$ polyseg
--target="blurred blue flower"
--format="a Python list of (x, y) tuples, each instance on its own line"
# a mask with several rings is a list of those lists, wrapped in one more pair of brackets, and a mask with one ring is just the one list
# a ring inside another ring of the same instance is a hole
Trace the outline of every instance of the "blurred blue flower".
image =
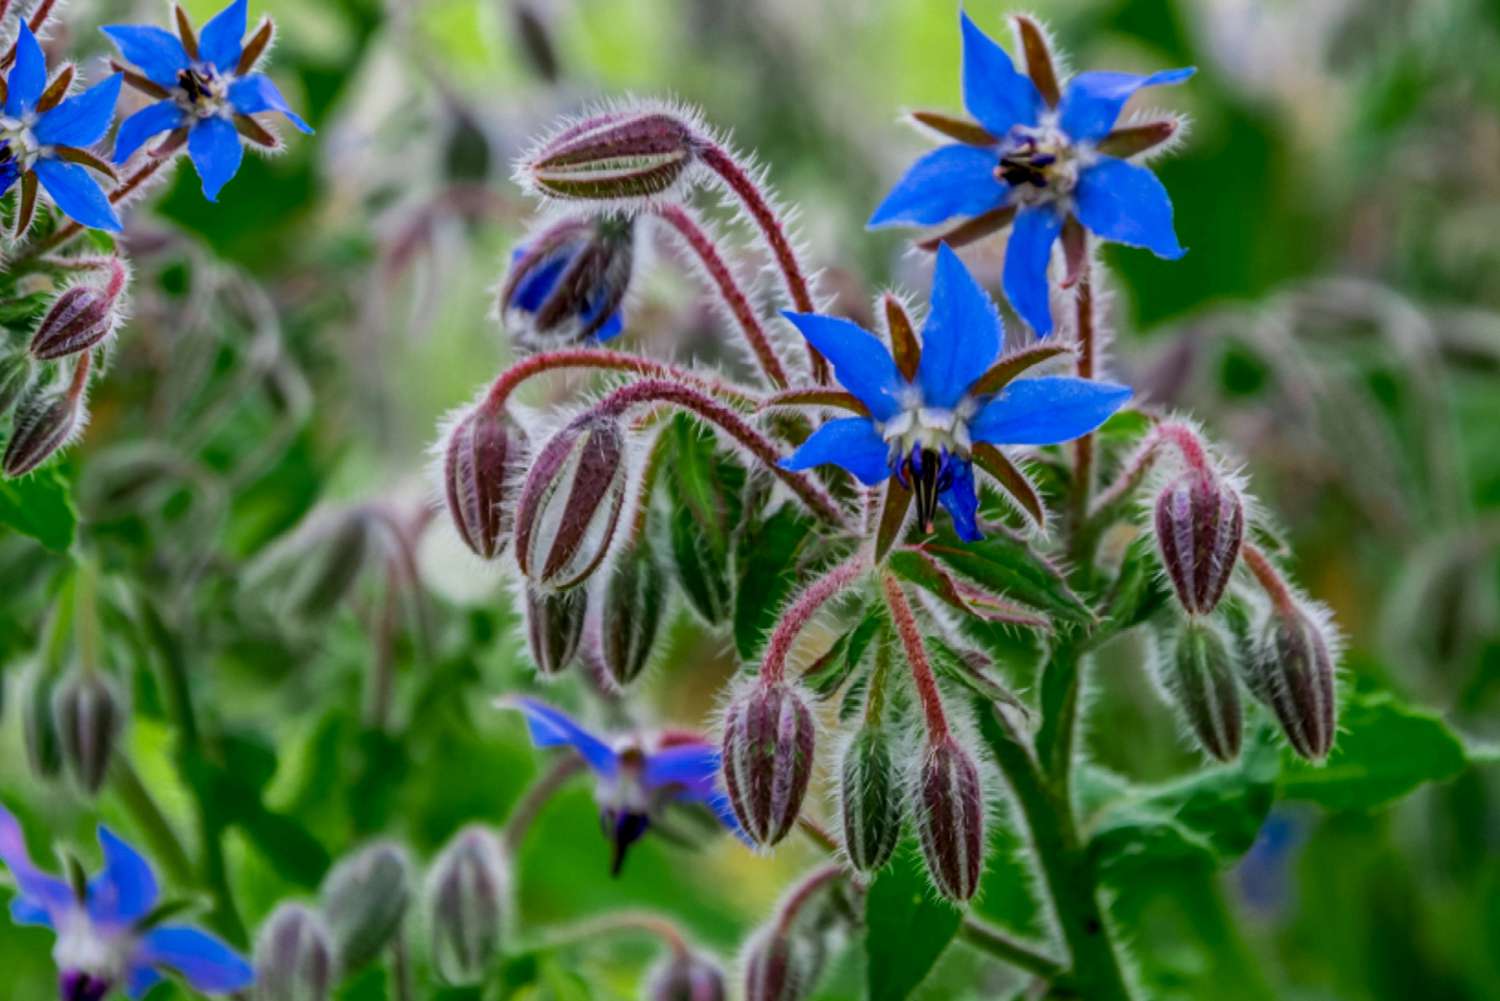
[(636, 253), (636, 226), (629, 216), (572, 213), (548, 217), (526, 234), (512, 252), (510, 266), (498, 296), (499, 313), (514, 341), (529, 349), (538, 350), (576, 343), (609, 341), (624, 330), (623, 307), (633, 278)]
[[(579, 245), (563, 247), (538, 261), (519, 276), (505, 306), (507, 314), (522, 313), (531, 318), (533, 327), (538, 315), (550, 301), (569, 268), (587, 247)], [(567, 318), (589, 336), (602, 343), (619, 335), (624, 330), (623, 315), (610, 288), (601, 286), (580, 303), (575, 316)], [(511, 264), (516, 270), (527, 258), (527, 246), (519, 245), (512, 251)], [(606, 316), (604, 310), (614, 307)]]
[(165, 132), (175, 133), (160, 153), (185, 141), (207, 199), (214, 202), (223, 186), (237, 173), (243, 158), (242, 134), (264, 146), (276, 142), (251, 116), (264, 112), (278, 112), (302, 132), (311, 134), (312, 129), (293, 112), (271, 78), (254, 71), (272, 36), (271, 21), (265, 20), (247, 45), (242, 42), (247, 28), (247, 0), (236, 0), (206, 23), (197, 38), (184, 19), (179, 18), (180, 37), (156, 26), (116, 25), (101, 29), (116, 43), (125, 59), (139, 67), (142, 75), (129, 77), (131, 84), (159, 100), (124, 120), (116, 138), (115, 163), (123, 163), (150, 138)]
[(43, 51), (28, 24), (23, 19), (16, 42), (15, 61), (5, 82), (3, 114), (0, 118), (0, 196), (9, 191), (20, 180), (24, 188), (17, 219), (16, 231), (23, 232), (29, 222), (38, 181), (61, 211), (85, 226), (119, 232), (122, 225), (107, 197), (84, 165), (109, 173), (110, 167), (85, 150), (103, 137), (112, 120), (122, 78), (118, 73), (77, 95), (58, 101), (59, 94), (48, 94), (47, 68)]
[(918, 159), (874, 212), (868, 225), (906, 224), (931, 225), (959, 216), (977, 216), (1002, 210), (1014, 213), (1004, 268), (1004, 290), (1014, 309), (1042, 337), (1053, 330), (1046, 272), (1054, 243), (1070, 219), (1105, 240), (1148, 249), (1163, 259), (1177, 259), (1184, 253), (1174, 231), (1172, 205), (1165, 189), (1149, 169), (1100, 151), (1130, 96), (1143, 87), (1183, 82), (1196, 71), (1189, 67), (1144, 76), (1118, 72), (1086, 72), (1075, 75), (1065, 87), (1055, 108), (1049, 105), (1032, 79), (1016, 70), (1008, 54), (965, 15), (961, 15), (963, 100), (978, 125), (973, 141), (946, 144)]
[(248, 987), (254, 978), (250, 965), (219, 939), (186, 925), (151, 925), (149, 919), (158, 897), (157, 881), (146, 859), (101, 824), (98, 833), (105, 869), (89, 881), (81, 901), (68, 882), (41, 872), (31, 862), (18, 821), (0, 805), (0, 859), (8, 867), (18, 891), (11, 903), (11, 915), (16, 924), (50, 927), (58, 936), (52, 955), (59, 968), (60, 995), (66, 1001), (99, 1001), (121, 985), (132, 998), (142, 998), (162, 977), (160, 969), (177, 971), (197, 992), (225, 995)]
[(1235, 873), (1242, 899), (1254, 910), (1270, 917), (1287, 904), (1291, 867), (1307, 833), (1307, 819), (1294, 811), (1278, 808), (1268, 814), (1252, 846), (1236, 866)]
[(929, 532), (939, 503), (949, 512), (959, 537), (970, 542), (982, 537), (976, 524), (977, 498), (970, 454), (974, 444), (1041, 445), (1065, 442), (1093, 431), (1130, 398), (1131, 392), (1126, 386), (1068, 377), (1044, 377), (1013, 380), (995, 394), (976, 394), (971, 390), (999, 358), (1003, 339), (1002, 323), (990, 299), (949, 247), (939, 246), (930, 308), (913, 379), (905, 376), (882, 341), (846, 319), (815, 314), (784, 314), (834, 367), (835, 376), (868, 413), (823, 424), (782, 466), (793, 471), (834, 463), (871, 486), (894, 475), (915, 494), (918, 517)]

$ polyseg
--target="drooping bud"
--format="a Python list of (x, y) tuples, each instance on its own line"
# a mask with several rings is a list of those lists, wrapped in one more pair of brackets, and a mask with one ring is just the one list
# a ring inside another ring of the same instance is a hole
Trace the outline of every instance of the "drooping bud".
[(729, 704), (725, 715), (722, 754), (725, 783), (735, 813), (747, 834), (760, 845), (769, 846), (779, 842), (796, 824), (811, 776), (815, 745), (815, 725), (805, 699), (796, 689), (782, 682), (751, 681)]
[(1323, 617), (1291, 603), (1285, 607), (1273, 606), (1259, 633), (1250, 666), (1250, 687), (1257, 697), (1273, 710), (1289, 743), (1300, 756), (1317, 762), (1327, 756), (1335, 739), (1337, 714), (1334, 660)]
[(581, 588), (565, 592), (545, 592), (527, 586), (525, 606), (528, 642), (533, 659), (542, 675), (552, 677), (559, 675), (571, 664), (579, 649), (585, 626), (587, 606), (587, 591)]
[(667, 583), (665, 572), (655, 557), (648, 541), (643, 538), (624, 548), (616, 559), (612, 572), (607, 574), (602, 601), (600, 655), (605, 668), (615, 683), (623, 688), (638, 677), (650, 659), (665, 604)]
[(609, 549), (624, 502), (628, 476), (625, 433), (616, 419), (588, 412), (574, 420), (551, 438), (537, 456), (522, 487), (516, 513), (516, 557), (522, 573), (536, 586), (549, 590), (563, 590), (581, 583), (599, 566)]
[(509, 868), (499, 837), (482, 826), (475, 825), (460, 831), (435, 861), (427, 881), (426, 904), (432, 938), (431, 962), (441, 978), (450, 985), (466, 986), (481, 982), (500, 949), (509, 891)]
[(375, 958), (398, 933), (409, 903), (411, 890), (411, 864), (404, 850), (391, 842), (378, 842), (368, 846), (338, 864), (326, 878), (320, 892), (321, 907), (331, 932), (341, 967), (351, 973)]
[(801, 937), (778, 929), (773, 926), (765, 929), (750, 943), (745, 961), (745, 1001), (799, 1001), (809, 993), (817, 974), (816, 956)]
[(68, 388), (32, 393), (22, 400), (16, 409), (12, 433), (0, 465), (7, 477), (19, 477), (36, 469), (67, 443), (79, 426), (82, 410), (82, 399)]
[(0, 418), (4, 417), (25, 394), (33, 373), (33, 362), (27, 353), (16, 352), (0, 357)]
[(444, 452), (443, 476), (448, 509), (458, 534), (473, 552), (486, 560), (495, 557), (503, 548), (510, 532), (510, 513), (505, 502), (506, 491), (519, 478), (526, 449), (526, 434), (503, 412), (491, 413), (482, 405), (473, 409), (457, 421), (450, 432)]
[(1244, 504), (1238, 492), (1225, 479), (1207, 471), (1192, 471), (1180, 477), (1167, 486), (1156, 499), (1155, 526), (1159, 553), (1183, 608), (1191, 615), (1207, 615), (1218, 605), (1238, 560), (1244, 536)]
[(53, 714), (61, 756), (74, 780), (90, 794), (97, 792), (106, 777), (126, 716), (119, 697), (109, 682), (97, 672), (81, 671), (63, 680), (53, 698)]
[(634, 270), (636, 230), (632, 217), (608, 215), (594, 217), (579, 214), (552, 221), (527, 236), (513, 252), (510, 270), (500, 291), (498, 306), (503, 323), (517, 345), (536, 350), (594, 340), (607, 341), (623, 330), (621, 308), (628, 293)]
[(930, 874), (939, 890), (950, 899), (961, 902), (969, 900), (977, 890), (983, 862), (984, 830), (984, 802), (978, 769), (972, 756), (950, 735), (930, 746), (921, 761), (914, 790), (914, 805), (921, 848)]
[(828, 958), (830, 942), (846, 923), (848, 903), (839, 891), (844, 874), (835, 864), (813, 872), (790, 888), (779, 903), (775, 914), (747, 943), (744, 959), (746, 1001), (796, 1001), (809, 995), (816, 986)]
[(900, 834), (903, 805), (892, 754), (890, 733), (883, 725), (867, 725), (857, 732), (845, 751), (840, 774), (840, 800), (845, 850), (854, 869), (867, 873), (880, 869), (891, 857)]
[(38, 665), (28, 675), (22, 686), (22, 699), (20, 707), (24, 740), (28, 761), (34, 775), (42, 779), (51, 779), (58, 775), (62, 767), (61, 743), (53, 710), (53, 701), (57, 686), (57, 676)]
[(312, 620), (322, 617), (337, 608), (354, 587), (373, 547), (374, 525), (368, 512), (357, 508), (340, 512), (306, 540), (306, 546), (290, 556), (295, 559), (294, 572), (285, 592), (286, 605), (299, 617)]
[(1200, 746), (1217, 760), (1229, 762), (1239, 755), (1243, 735), (1243, 714), (1229, 645), (1218, 627), (1208, 620), (1193, 619), (1185, 622), (1177, 635), (1170, 656), (1162, 665), (1164, 686), (1191, 728)]
[(645, 994), (648, 1001), (725, 1001), (727, 995), (723, 972), (717, 963), (705, 956), (688, 951), (673, 953), (649, 978)]
[(297, 903), (285, 903), (278, 906), (264, 922), (257, 937), (254, 953), (255, 985), (253, 995), (254, 1001), (325, 1001), (329, 998), (337, 967), (332, 938), (324, 921), (313, 909)]
[(38, 360), (54, 360), (91, 349), (100, 343), (114, 331), (118, 318), (116, 309), (117, 295), (113, 295), (105, 288), (85, 284), (71, 287), (58, 296), (43, 318), (30, 343), (29, 352)]
[(568, 200), (611, 201), (648, 198), (665, 192), (684, 179), (697, 158), (698, 142), (689, 123), (670, 113), (654, 110), (618, 111), (597, 114), (571, 125), (547, 141), (517, 169), (517, 180), (546, 196)]

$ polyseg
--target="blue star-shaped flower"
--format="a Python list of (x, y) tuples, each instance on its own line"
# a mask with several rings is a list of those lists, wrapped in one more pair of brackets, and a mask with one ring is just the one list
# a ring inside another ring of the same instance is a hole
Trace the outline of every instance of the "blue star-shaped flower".
[(836, 377), (868, 414), (827, 421), (781, 465), (793, 471), (834, 463), (871, 486), (894, 475), (914, 492), (919, 519), (929, 531), (939, 503), (950, 513), (959, 536), (968, 542), (982, 538), (976, 523), (977, 500), (971, 457), (975, 445), (1041, 445), (1062, 443), (1093, 431), (1130, 398), (1131, 391), (1125, 386), (1069, 377), (1039, 377), (1010, 381), (997, 394), (977, 393), (973, 389), (997, 361), (1003, 341), (1002, 323), (990, 299), (947, 245), (939, 246), (930, 307), (914, 372), (905, 375), (882, 340), (843, 318), (794, 312), (784, 314), (833, 366)]
[(110, 167), (85, 150), (103, 137), (112, 120), (122, 78), (118, 73), (78, 95), (59, 101), (64, 89), (48, 88), (46, 58), (32, 30), (23, 20), (17, 37), (15, 62), (5, 82), (4, 106), (0, 121), (0, 196), (20, 181), (23, 191), (16, 222), (17, 233), (24, 231), (34, 208), (38, 181), (61, 211), (85, 226), (113, 231), (120, 231), (122, 225), (107, 197), (84, 165), (109, 173)]
[(1102, 239), (1148, 249), (1163, 258), (1176, 259), (1184, 253), (1175, 235), (1170, 197), (1154, 174), (1142, 166), (1100, 151), (1128, 99), (1142, 87), (1183, 82), (1196, 71), (1189, 67), (1144, 76), (1118, 72), (1084, 72), (1073, 76), (1054, 103), (1046, 100), (1034, 80), (1016, 70), (1006, 52), (962, 14), (962, 87), (965, 106), (979, 123), (968, 140), (942, 146), (918, 159), (874, 212), (869, 225), (905, 224), (932, 225), (957, 216), (977, 216), (1003, 209), (1015, 212), (1004, 267), (1004, 290), (1013, 307), (1041, 337), (1052, 331), (1047, 270), (1052, 247), (1070, 217)]
[(247, 0), (235, 0), (205, 25), (197, 38), (184, 18), (179, 16), (180, 37), (156, 26), (118, 25), (101, 29), (116, 43), (125, 59), (139, 67), (143, 75), (131, 75), (128, 82), (159, 100), (124, 120), (116, 138), (115, 163), (122, 163), (148, 140), (166, 131), (175, 134), (162, 151), (163, 155), (185, 139), (190, 157), (200, 177), (205, 197), (214, 202), (223, 186), (237, 173), (243, 158), (242, 134), (262, 146), (277, 143), (251, 116), (264, 112), (278, 112), (305, 134), (313, 130), (293, 112), (271, 78), (254, 70), (272, 35), (271, 21), (265, 19), (248, 45), (242, 43), (247, 27)]
[(158, 885), (147, 860), (105, 827), (97, 829), (106, 868), (88, 882), (84, 899), (79, 901), (69, 883), (36, 868), (30, 859), (18, 821), (0, 805), (0, 859), (8, 867), (18, 891), (11, 903), (11, 915), (16, 924), (50, 927), (58, 935), (53, 955), (58, 965), (61, 996), (67, 1001), (99, 1001), (121, 985), (132, 998), (142, 998), (162, 977), (159, 969), (173, 969), (196, 990), (208, 994), (227, 994), (247, 988), (254, 978), (250, 965), (220, 940), (192, 927), (177, 925), (141, 926), (157, 903)]

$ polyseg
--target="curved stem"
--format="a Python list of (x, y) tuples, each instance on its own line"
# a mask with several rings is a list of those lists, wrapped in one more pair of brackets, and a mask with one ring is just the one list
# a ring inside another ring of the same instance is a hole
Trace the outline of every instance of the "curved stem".
[(1241, 552), (1246, 564), (1268, 596), (1281, 612), (1296, 615), (1297, 611), (1297, 602), (1291, 588), (1263, 551), (1255, 545), (1247, 541), (1243, 545)]
[(784, 676), (786, 661), (796, 639), (822, 606), (854, 582), (863, 570), (865, 562), (862, 555), (857, 555), (825, 573), (804, 590), (782, 615), (769, 640), (760, 676), (766, 684), (779, 683)]
[(757, 402), (751, 395), (729, 385), (711, 380), (676, 366), (620, 352), (598, 348), (573, 348), (531, 355), (507, 369), (492, 383), (481, 404), (489, 414), (499, 413), (514, 390), (524, 381), (543, 372), (567, 369), (588, 369), (611, 370), (655, 378), (674, 379), (695, 384), (738, 405), (753, 408)]
[(543, 807), (573, 776), (584, 770), (585, 761), (578, 754), (570, 753), (555, 761), (527, 790), (506, 819), (502, 832), (502, 839), (507, 854), (513, 858), (517, 856), (527, 834)]
[(174, 884), (184, 889), (195, 885), (193, 865), (181, 840), (124, 753), (118, 751), (112, 758), (111, 771), (113, 788), (120, 801), (150, 844), (153, 858), (161, 864)]
[(628, 910), (603, 914), (541, 935), (539, 945), (554, 948), (590, 942), (603, 934), (615, 934), (625, 932), (644, 932), (660, 938), (677, 957), (686, 957), (692, 952), (685, 935), (676, 924), (664, 916), (646, 910)]
[(830, 864), (815, 870), (792, 888), (788, 895), (779, 903), (775, 926), (778, 934), (785, 934), (792, 924), (803, 907), (814, 897), (817, 892), (835, 880), (846, 876), (843, 866), (836, 864)]
[(893, 575), (885, 573), (882, 580), (886, 597), (898, 635), (907, 654), (912, 675), (925, 717), (929, 744), (936, 744), (948, 737), (949, 729), (935, 677), (921, 638), (920, 630), (910, 605), (898, 581)]

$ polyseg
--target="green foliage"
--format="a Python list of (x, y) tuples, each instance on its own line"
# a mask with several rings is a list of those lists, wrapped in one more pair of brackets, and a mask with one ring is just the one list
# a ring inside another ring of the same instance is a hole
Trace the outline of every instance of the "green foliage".
[(917, 989), (958, 932), (962, 913), (936, 895), (923, 868), (915, 842), (907, 841), (900, 845), (891, 861), (871, 882), (866, 898), (866, 926), (867, 998), (871, 1001), (902, 1001)]
[(75, 535), (78, 516), (71, 495), (69, 483), (54, 466), (19, 479), (0, 481), (0, 525), (35, 539), (43, 546), (55, 553), (65, 553), (71, 548)]

